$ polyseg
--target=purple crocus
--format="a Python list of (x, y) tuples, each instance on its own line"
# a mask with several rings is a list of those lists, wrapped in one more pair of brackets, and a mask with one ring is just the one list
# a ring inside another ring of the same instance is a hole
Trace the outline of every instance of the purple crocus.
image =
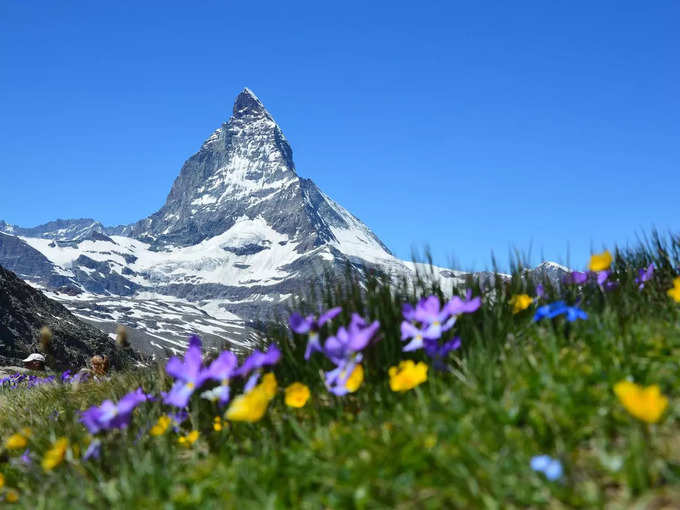
[(91, 434), (95, 434), (102, 430), (119, 429), (125, 428), (129, 423), (132, 413), (137, 406), (144, 401), (148, 400), (148, 396), (143, 392), (141, 388), (138, 389), (125, 395), (117, 404), (108, 399), (102, 402), (101, 406), (93, 406), (81, 413), (80, 421), (84, 424)]
[(207, 371), (209, 378), (219, 383), (218, 386), (201, 394), (201, 397), (205, 398), (214, 402), (218, 401), (221, 406), (225, 405), (230, 400), (230, 390), (229, 383), (237, 365), (237, 358), (231, 351), (223, 351), (216, 360), (213, 361)]
[(534, 316), (534, 321), (539, 321), (544, 318), (552, 319), (560, 315), (566, 315), (566, 320), (572, 322), (578, 319), (587, 319), (587, 313), (575, 306), (569, 306), (563, 301), (558, 301), (553, 303), (542, 306), (537, 309)]
[(259, 380), (263, 367), (275, 365), (280, 359), (281, 353), (276, 344), (272, 344), (265, 353), (256, 349), (244, 362), (241, 366), (233, 371), (233, 375), (243, 377), (254, 371), (244, 387), (244, 391), (247, 392), (254, 388)]
[(342, 307), (335, 307), (320, 315), (317, 320), (314, 315), (304, 317), (298, 313), (293, 313), (289, 319), (289, 325), (292, 331), (299, 334), (308, 334), (308, 341), (304, 357), (307, 361), (313, 352), (321, 352), (322, 348), (319, 339), (319, 331), (322, 326), (337, 316), (342, 311)]
[(655, 269), (655, 264), (651, 263), (646, 269), (644, 268), (639, 269), (638, 274), (635, 281), (638, 285), (639, 290), (642, 290), (644, 287), (646, 282), (650, 281), (653, 277)]
[(166, 364), (166, 373), (175, 378), (175, 382), (170, 391), (165, 396), (164, 403), (180, 408), (186, 407), (192, 394), (197, 389), (201, 387), (209, 375), (203, 364), (201, 349), (201, 340), (196, 336), (190, 337), (189, 347), (185, 353), (183, 361), (176, 357), (172, 357)]

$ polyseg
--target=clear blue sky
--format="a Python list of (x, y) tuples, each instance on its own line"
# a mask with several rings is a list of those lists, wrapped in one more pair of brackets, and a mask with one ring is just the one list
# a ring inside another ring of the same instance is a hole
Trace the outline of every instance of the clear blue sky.
[(213, 2), (90, 2), (4, 0), (0, 7), (0, 219), (28, 227), (60, 217), (92, 217), (108, 225), (135, 222), (160, 208), (182, 164), (229, 115), (235, 95), (246, 85), (253, 90), (276, 118), (293, 147), (297, 169), (370, 226), (398, 256), (409, 258), (413, 246), (430, 245), (439, 264), (454, 259), (462, 269), (484, 269), (492, 250), (504, 261), (511, 246), (565, 262), (569, 245), (572, 265), (583, 264), (591, 248), (635, 240), (635, 234), (652, 226), (680, 231), (680, 3), (676, 1), (521, 2)]

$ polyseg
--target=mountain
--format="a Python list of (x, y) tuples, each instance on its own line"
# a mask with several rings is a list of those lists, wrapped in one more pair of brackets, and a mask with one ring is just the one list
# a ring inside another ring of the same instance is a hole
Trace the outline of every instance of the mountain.
[(62, 305), (48, 298), (41, 292), (24, 282), (14, 273), (0, 266), (0, 364), (21, 366), (21, 360), (38, 349), (38, 334), (41, 327), (48, 326), (53, 333), (48, 356), (48, 362), (52, 368), (61, 370), (82, 368), (92, 355), (98, 354), (108, 356), (115, 368), (120, 368), (124, 362), (132, 362), (137, 358), (130, 350), (118, 350), (113, 341), (99, 330), (80, 321)]
[[(142, 334), (136, 346), (146, 352), (183, 349), (188, 328), (210, 337), (208, 343), (225, 341), (245, 347), (255, 335), (246, 322), (267, 319), (294, 294), (325, 274), (341, 278), (348, 263), (360, 271), (371, 269), (394, 275), (414, 275), (415, 265), (397, 259), (367, 226), (324, 193), (312, 181), (299, 176), (294, 165), (292, 149), (279, 126), (254, 93), (246, 88), (236, 98), (230, 119), (213, 132), (182, 167), (163, 206), (157, 212), (133, 224), (107, 228), (92, 219), (60, 220), (28, 229), (0, 222), (0, 262), (17, 269), (22, 276), (74, 311), (80, 317), (111, 332), (119, 321)], [(433, 268), (445, 287), (463, 283), (464, 273)]]

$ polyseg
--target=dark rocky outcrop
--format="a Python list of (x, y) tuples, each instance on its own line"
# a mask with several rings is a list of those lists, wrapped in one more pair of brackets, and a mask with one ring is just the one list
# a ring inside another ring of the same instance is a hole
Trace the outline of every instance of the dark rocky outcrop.
[(96, 328), (80, 321), (63, 306), (49, 298), (23, 281), (14, 273), (0, 266), (0, 365), (21, 365), (21, 360), (31, 353), (39, 350), (39, 331), (44, 326), (49, 327), (53, 334), (47, 353), (48, 365), (55, 370), (76, 369), (84, 366), (90, 357), (96, 354), (108, 356), (114, 368), (120, 368), (138, 358), (130, 349), (119, 350), (113, 340)]

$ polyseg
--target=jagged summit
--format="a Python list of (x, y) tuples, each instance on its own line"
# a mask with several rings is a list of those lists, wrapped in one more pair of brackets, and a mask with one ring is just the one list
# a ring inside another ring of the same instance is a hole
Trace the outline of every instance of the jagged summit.
[(245, 87), (236, 98), (233, 107), (233, 115), (236, 116), (247, 114), (264, 114), (269, 115), (263, 104), (260, 100), (249, 88)]

